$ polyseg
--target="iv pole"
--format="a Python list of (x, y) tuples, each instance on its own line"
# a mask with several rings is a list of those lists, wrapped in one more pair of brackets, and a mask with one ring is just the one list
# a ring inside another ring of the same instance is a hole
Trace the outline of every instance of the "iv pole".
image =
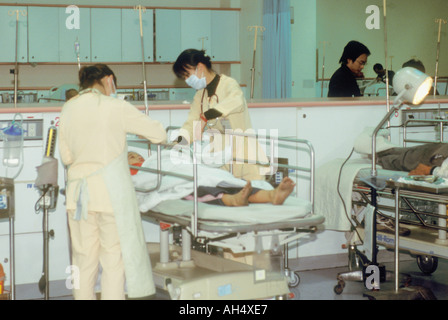
[(257, 38), (258, 30), (260, 30), (260, 32), (264, 32), (265, 31), (265, 27), (261, 26), (249, 26), (248, 29), (250, 31), (255, 30), (254, 44), (253, 55), (253, 62), (251, 70), (251, 89), (250, 98), (253, 99), (254, 93), (255, 69), (255, 62), (256, 54), (257, 42)]
[(75, 43), (74, 42), (75, 54), (77, 55), (78, 71), (81, 69), (80, 62), (80, 44), (77, 36)]
[[(385, 63), (386, 83), (386, 96), (387, 112), (391, 111), (390, 110), (390, 99), (389, 84), (388, 63), (388, 54), (387, 45), (388, 41), (387, 40), (387, 36), (386, 13), (386, 9), (387, 3), (386, 5), (386, 0), (383, 0), (383, 4), (384, 22), (384, 37), (385, 57)], [(388, 126), (390, 126), (390, 121), (388, 121)]]
[(322, 74), (321, 91), (321, 97), (323, 97), (324, 80), (325, 66), (325, 57), (326, 51), (325, 53), (326, 45), (327, 41), (323, 41), (323, 53), (322, 70)]
[(26, 16), (27, 14), (26, 10), (21, 10), (15, 9), (17, 10), (12, 10), (8, 11), (8, 15), (11, 16), (16, 15), (16, 26), (15, 47), (15, 57), (14, 78), (14, 108), (17, 108), (17, 101), (18, 81), (18, 31), (19, 24), (18, 26), (19, 18), (19, 14), (23, 15), (21, 16)]
[(442, 19), (436, 19), (435, 22), (439, 24), (438, 31), (437, 49), (436, 58), (435, 76), (434, 79), (434, 92), (433, 90), (434, 97), (436, 96), (437, 86), (438, 75), (439, 57), (440, 52), (441, 36), (441, 31), (442, 23), (446, 25), (447, 21)]
[(146, 71), (145, 64), (144, 43), (143, 33), (142, 20), (142, 11), (146, 13), (146, 8), (140, 5), (134, 6), (134, 10), (138, 10), (139, 12), (140, 33), (141, 41), (142, 61), (142, 73), (144, 92), (144, 94), (145, 112), (147, 116), (149, 113), (147, 97), (147, 90)]

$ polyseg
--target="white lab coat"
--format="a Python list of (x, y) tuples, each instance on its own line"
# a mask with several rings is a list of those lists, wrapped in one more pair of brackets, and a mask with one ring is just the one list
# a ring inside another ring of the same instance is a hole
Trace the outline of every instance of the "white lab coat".
[[(105, 96), (97, 92), (89, 92), (72, 99), (63, 106), (59, 127), (59, 147), (62, 163), (68, 166), (67, 179), (66, 201), (67, 211), (75, 211), (78, 207), (78, 218), (85, 218), (87, 211), (104, 212), (114, 212), (119, 236), (129, 296), (134, 297), (146, 296), (154, 293), (155, 289), (152, 279), (151, 267), (142, 229), (135, 193), (130, 176), (127, 160), (127, 152), (126, 133), (141, 135), (155, 143), (166, 141), (166, 133), (160, 122), (151, 119), (127, 102)], [(76, 206), (81, 194), (84, 206)]]

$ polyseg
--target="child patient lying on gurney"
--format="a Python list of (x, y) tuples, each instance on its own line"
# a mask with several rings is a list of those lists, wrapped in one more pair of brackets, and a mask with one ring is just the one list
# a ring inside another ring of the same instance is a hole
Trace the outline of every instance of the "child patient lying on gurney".
[[(258, 188), (252, 187), (250, 180), (242, 187), (203, 186), (198, 185), (198, 201), (203, 202), (208, 204), (228, 206), (246, 206), (250, 203), (271, 203), (275, 205), (281, 205), (291, 193), (296, 185), (294, 183), (289, 177), (285, 177), (281, 182), (277, 188), (270, 190), (266, 190)], [(141, 155), (135, 152), (128, 152), (128, 164), (134, 166), (141, 166), (146, 161)], [(193, 199), (192, 193), (182, 198), (189, 200)], [(137, 169), (131, 169), (131, 175), (135, 175), (138, 171)], [(220, 173), (224, 170), (216, 168)]]

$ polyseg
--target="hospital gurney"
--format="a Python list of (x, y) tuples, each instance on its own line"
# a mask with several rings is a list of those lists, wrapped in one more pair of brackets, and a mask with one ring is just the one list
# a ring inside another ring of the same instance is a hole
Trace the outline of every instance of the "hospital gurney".
[[(289, 296), (289, 286), (298, 285), (299, 279), (298, 274), (288, 270), (288, 244), (307, 234), (314, 232), (324, 220), (322, 216), (313, 215), (314, 181), (314, 151), (311, 144), (306, 140), (270, 137), (272, 144), (277, 141), (304, 145), (307, 149), (310, 161), (307, 167), (291, 166), (273, 163), (275, 153), (272, 153), (270, 166), (288, 167), (309, 175), (310, 189), (310, 200), (304, 200), (290, 196), (281, 207), (268, 204), (251, 204), (245, 207), (224, 207), (198, 203), (196, 194), (198, 177), (197, 163), (193, 149), (193, 176), (184, 175), (180, 178), (192, 181), (195, 201), (177, 199), (164, 201), (149, 211), (142, 212), (142, 219), (160, 223), (160, 244), (148, 244), (156, 287), (168, 291), (172, 299), (254, 299), (275, 297), (284, 298)], [(157, 169), (130, 166), (131, 168), (159, 175), (158, 189), (162, 176), (174, 175), (164, 171), (159, 157)], [(251, 253), (251, 260), (248, 264), (229, 259), (229, 251), (239, 253)], [(173, 244), (170, 245), (170, 231), (173, 231)], [(231, 133), (231, 135), (250, 136), (254, 135)], [(157, 155), (161, 154), (161, 146), (157, 146)], [(140, 192), (144, 190), (135, 189)]]
[[(408, 177), (408, 172), (398, 172), (377, 168), (380, 183), (373, 187), (369, 182), (371, 163), (370, 159), (357, 159), (345, 162), (340, 159), (327, 167), (338, 172), (339, 176), (333, 175), (333, 182), (338, 185), (339, 196), (333, 193), (332, 199), (337, 203), (332, 218), (326, 220), (330, 222), (329, 228), (334, 230), (351, 232), (348, 242), (349, 256), (349, 268), (352, 272), (345, 273), (338, 275), (338, 285), (334, 288), (337, 294), (342, 293), (345, 280), (365, 281), (358, 270), (372, 260), (356, 247), (365, 246), (364, 239), (370, 235), (365, 235), (365, 224), (360, 217), (364, 217), (365, 208), (372, 206), (372, 193), (375, 188), (375, 197), (378, 216), (387, 219), (395, 224), (394, 213), (398, 209), (400, 218), (400, 226), (410, 230), (410, 234), (399, 236), (399, 250), (407, 252), (416, 257), (418, 266), (423, 273), (428, 274), (433, 273), (437, 268), (438, 257), (448, 258), (448, 243), (446, 235), (447, 203), (448, 190), (446, 185), (430, 183), (425, 184), (421, 183), (404, 182), (403, 177)], [(383, 246), (387, 249), (395, 249), (395, 236), (393, 232), (376, 231), (376, 243)], [(417, 140), (406, 139), (406, 130), (404, 130), (404, 142), (413, 142), (422, 143), (435, 141)], [(321, 202), (320, 196), (316, 196), (317, 204)], [(408, 284), (410, 280), (405, 277), (404, 282)], [(315, 184), (319, 184), (318, 176)], [(317, 213), (321, 213), (319, 209), (315, 209)], [(371, 253), (373, 248), (368, 248)]]

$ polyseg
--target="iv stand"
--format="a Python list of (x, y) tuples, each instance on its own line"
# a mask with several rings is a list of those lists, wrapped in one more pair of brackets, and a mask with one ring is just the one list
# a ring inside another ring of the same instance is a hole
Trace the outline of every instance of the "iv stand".
[(254, 93), (255, 69), (255, 62), (256, 54), (257, 42), (257, 38), (258, 30), (260, 30), (260, 32), (264, 32), (265, 31), (265, 27), (261, 26), (249, 26), (248, 29), (250, 31), (255, 30), (254, 44), (253, 55), (253, 61), (251, 71), (251, 89), (250, 98), (253, 99)]
[[(49, 230), (49, 210), (56, 209), (57, 199), (57, 195), (59, 190), (59, 186), (47, 181), (42, 185), (38, 184), (39, 177), (55, 175), (57, 180), (57, 161), (54, 157), (56, 138), (56, 127), (52, 126), (48, 131), (47, 142), (43, 161), (41, 166), (38, 170), (38, 177), (36, 180), (36, 184), (42, 192), (41, 197), (36, 205), (43, 211), (43, 234), (44, 238), (43, 253), (43, 270), (42, 275), (38, 283), (39, 291), (44, 294), (44, 299), (48, 301), (50, 297), (49, 292), (49, 244), (50, 238), (54, 236), (54, 230)], [(45, 170), (43, 167), (50, 164), (50, 162), (54, 165)]]
[(325, 57), (326, 41), (324, 41), (323, 44), (323, 53), (322, 70), (322, 74), (321, 91), (321, 97), (323, 97), (324, 80), (325, 66)]
[(8, 11), (8, 15), (11, 16), (16, 15), (16, 26), (15, 47), (15, 57), (14, 76), (14, 108), (17, 108), (17, 101), (18, 81), (18, 31), (19, 24), (18, 26), (19, 18), (19, 14), (23, 15), (21, 16), (26, 16), (27, 12), (25, 10), (21, 10), (15, 9), (17, 10), (12, 10)]
[[(386, 9), (387, 3), (386, 5), (386, 0), (383, 0), (383, 4), (384, 22), (384, 33), (385, 61), (385, 65), (386, 85), (386, 98), (387, 112), (391, 111), (390, 110), (390, 99), (389, 84), (388, 63), (388, 57), (387, 42), (388, 44), (387, 38), (387, 34), (386, 13)], [(388, 119), (388, 127), (390, 127), (390, 122)]]
[(434, 79), (434, 92), (433, 90), (434, 97), (436, 96), (437, 88), (438, 73), (439, 59), (440, 50), (441, 38), (441, 31), (442, 23), (446, 25), (447, 21), (442, 19), (436, 19), (435, 22), (439, 24), (438, 31), (437, 49), (436, 58), (435, 76)]
[(140, 33), (141, 42), (142, 60), (142, 75), (144, 91), (144, 95), (145, 111), (146, 115), (149, 115), (149, 111), (147, 97), (147, 91), (146, 70), (145, 64), (144, 43), (143, 33), (142, 20), (142, 11), (146, 13), (146, 8), (140, 5), (134, 6), (134, 10), (138, 10), (139, 12)]
[(77, 56), (78, 72), (81, 68), (80, 61), (80, 44), (77, 36), (75, 43), (74, 42), (75, 53)]

